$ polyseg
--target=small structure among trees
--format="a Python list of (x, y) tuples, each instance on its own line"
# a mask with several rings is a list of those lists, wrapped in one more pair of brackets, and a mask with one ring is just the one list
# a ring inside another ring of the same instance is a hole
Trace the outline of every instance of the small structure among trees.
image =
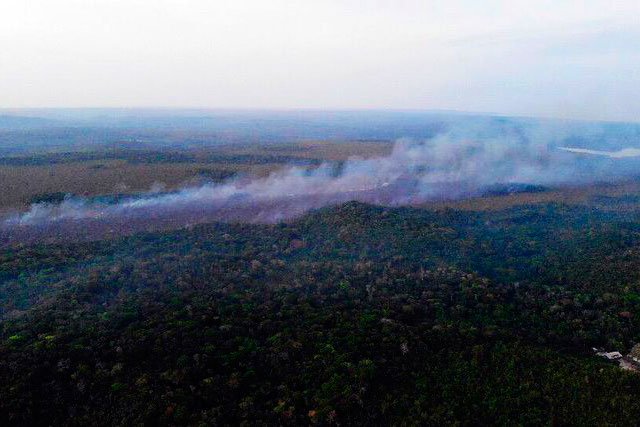
[(600, 356), (605, 358), (609, 360), (617, 360), (622, 358), (623, 356), (621, 353), (616, 351), (612, 352), (608, 352), (601, 350), (603, 349), (598, 349), (594, 348), (593, 350), (595, 351), (597, 356)]
[(634, 371), (640, 371), (640, 344), (636, 344), (631, 350), (627, 356), (623, 356), (620, 352), (616, 351), (611, 352), (607, 352), (602, 349), (593, 348), (596, 355), (607, 359), (608, 360), (617, 362), (622, 369)]

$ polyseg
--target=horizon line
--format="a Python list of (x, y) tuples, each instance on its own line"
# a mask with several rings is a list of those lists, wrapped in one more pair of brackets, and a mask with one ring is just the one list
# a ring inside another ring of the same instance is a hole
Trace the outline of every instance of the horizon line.
[(272, 108), (266, 107), (257, 108), (249, 107), (214, 107), (192, 106), (70, 106), (58, 106), (52, 107), (0, 107), (0, 113), (9, 113), (59, 111), (138, 111), (159, 112), (164, 111), (236, 113), (346, 113), (395, 113), (414, 114), (418, 113), (437, 114), (447, 114), (512, 118), (572, 122), (640, 124), (640, 118), (636, 120), (583, 118), (577, 117), (562, 117), (546, 115), (539, 115), (468, 110), (448, 109), (390, 108), (338, 108), (298, 107), (276, 107)]

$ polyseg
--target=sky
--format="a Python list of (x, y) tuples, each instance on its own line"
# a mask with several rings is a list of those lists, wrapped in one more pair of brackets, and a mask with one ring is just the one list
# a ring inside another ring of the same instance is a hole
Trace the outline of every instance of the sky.
[(361, 0), (0, 0), (0, 108), (79, 107), (139, 107), (287, 109), (372, 109), (451, 110), (595, 120), (640, 121), (640, 2), (636, 0)]

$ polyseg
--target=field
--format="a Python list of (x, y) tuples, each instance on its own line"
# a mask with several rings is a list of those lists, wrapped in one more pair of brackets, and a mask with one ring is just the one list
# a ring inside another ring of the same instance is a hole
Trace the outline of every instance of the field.
[(169, 149), (161, 151), (146, 149), (126, 149), (73, 152), (59, 152), (0, 157), (0, 212), (27, 208), (30, 203), (49, 194), (62, 193), (89, 196), (145, 192), (155, 187), (170, 190), (209, 181), (218, 182), (238, 175), (253, 176), (265, 176), (279, 169), (293, 165), (312, 167), (324, 161), (343, 161), (355, 156), (368, 157), (387, 155), (393, 145), (383, 142), (337, 142), (309, 141), (296, 143), (262, 146), (254, 144), (226, 145), (202, 149)]
[(512, 194), (478, 197), (456, 200), (430, 202), (419, 205), (421, 208), (433, 210), (446, 209), (451, 209), (467, 211), (498, 211), (517, 206), (556, 203), (586, 207), (606, 211), (620, 211), (624, 210), (636, 212), (638, 208), (637, 203), (640, 199), (640, 183), (636, 181), (624, 181), (615, 183), (605, 183), (577, 186), (565, 186), (537, 192), (523, 192)]
[[(178, 148), (152, 149), (145, 145), (140, 149), (131, 144), (120, 144), (117, 148), (75, 151), (57, 150), (0, 157), (0, 214), (27, 209), (31, 203), (46, 200), (48, 196), (65, 195), (90, 196), (143, 193), (150, 191), (169, 191), (210, 182), (219, 182), (238, 177), (264, 177), (276, 171), (293, 166), (313, 168), (324, 162), (335, 163), (343, 162), (351, 158), (370, 158), (388, 156), (394, 143), (386, 141), (304, 141), (291, 143), (253, 144), (226, 144), (197, 148)], [(428, 209), (495, 210), (517, 205), (556, 202), (572, 204), (589, 204), (595, 200), (624, 195), (639, 195), (640, 185), (635, 181), (624, 182), (554, 187), (542, 192), (520, 192), (510, 194), (428, 202), (419, 206)]]

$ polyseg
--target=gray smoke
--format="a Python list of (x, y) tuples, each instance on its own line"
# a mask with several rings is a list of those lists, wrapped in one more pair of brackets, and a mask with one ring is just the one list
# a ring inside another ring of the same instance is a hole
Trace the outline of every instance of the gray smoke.
[(4, 228), (88, 221), (105, 223), (131, 218), (150, 223), (171, 218), (171, 227), (214, 220), (260, 222), (273, 222), (297, 216), (311, 209), (352, 200), (389, 205), (413, 204), (428, 200), (457, 198), (477, 195), (492, 185), (514, 183), (552, 185), (572, 184), (615, 179), (628, 176), (637, 169), (637, 164), (620, 164), (629, 160), (598, 159), (606, 162), (594, 163), (567, 150), (560, 150), (557, 134), (552, 138), (541, 132), (516, 140), (512, 134), (474, 138), (447, 133), (425, 141), (398, 139), (390, 156), (370, 159), (352, 158), (342, 164), (325, 163), (314, 169), (292, 167), (276, 172), (265, 178), (233, 179), (220, 184), (207, 184), (168, 193), (151, 192), (109, 203), (83, 198), (68, 198), (58, 204), (35, 204), (26, 212), (4, 219)]

